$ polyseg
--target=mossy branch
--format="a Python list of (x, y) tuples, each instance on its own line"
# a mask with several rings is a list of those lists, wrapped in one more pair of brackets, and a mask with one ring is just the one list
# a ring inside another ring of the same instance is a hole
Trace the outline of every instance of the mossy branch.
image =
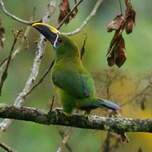
[(113, 132), (119, 133), (128, 132), (152, 132), (152, 119), (135, 119), (131, 118), (113, 117), (103, 117), (92, 115), (88, 117), (81, 115), (75, 113), (70, 116), (65, 115), (62, 110), (56, 109), (53, 110), (49, 112), (46, 112), (39, 109), (27, 107), (18, 107), (6, 105), (1, 104), (3, 105), (0, 105), (0, 118), (6, 118), (19, 120), (30, 121), (37, 123), (39, 123), (45, 125), (60, 125), (72, 127), (88, 129), (105, 130), (109, 130)]

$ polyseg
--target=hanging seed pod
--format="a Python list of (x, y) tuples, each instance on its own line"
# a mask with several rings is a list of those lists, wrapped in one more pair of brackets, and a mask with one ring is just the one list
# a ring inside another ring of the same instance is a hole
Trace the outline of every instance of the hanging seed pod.
[(122, 15), (117, 15), (107, 26), (107, 32), (111, 32), (115, 30), (115, 31), (120, 29), (123, 24), (124, 24), (125, 20), (124, 16)]

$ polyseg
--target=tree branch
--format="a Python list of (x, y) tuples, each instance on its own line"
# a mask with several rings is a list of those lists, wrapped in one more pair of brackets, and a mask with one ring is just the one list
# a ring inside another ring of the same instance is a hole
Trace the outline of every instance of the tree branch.
[(131, 118), (111, 117), (102, 117), (94, 115), (90, 115), (89, 117), (84, 116), (86, 115), (73, 114), (69, 116), (65, 115), (61, 109), (55, 109), (47, 113), (39, 109), (27, 107), (18, 107), (1, 104), (0, 107), (0, 118), (6, 118), (19, 120), (30, 121), (41, 124), (46, 125), (59, 125), (72, 127), (88, 129), (105, 130), (109, 130), (113, 132), (119, 133), (128, 132), (147, 132), (151, 133), (152, 131), (152, 119), (135, 119)]
[(40, 20), (34, 21), (30, 22), (32, 21), (27, 21), (20, 18), (14, 15), (8, 11), (5, 7), (3, 0), (0, 0), (0, 5), (1, 9), (6, 16), (7, 14), (7, 16), (12, 18), (13, 19), (21, 23), (28, 25), (32, 25), (34, 23), (42, 21)]
[[(31, 28), (31, 26), (27, 26), (27, 28), (26, 28), (24, 33), (21, 39), (19, 47), (13, 52), (11, 59), (11, 61), (15, 58), (18, 53), (22, 50), (24, 41), (25, 41), (25, 39), (27, 36)], [(0, 64), (0, 73), (2, 73), (3, 72), (5, 67), (7, 63), (8, 57), (4, 58), (4, 59)]]
[(72, 132), (72, 128), (69, 128), (65, 131), (59, 130), (59, 133), (62, 138), (62, 140), (59, 147), (58, 148), (56, 152), (63, 152), (64, 145), (66, 147), (69, 152), (72, 152), (72, 150), (68, 143), (67, 143), (69, 139), (71, 136)]
[(38, 81), (38, 82), (33, 85), (28, 91), (29, 92), (27, 92), (25, 97), (29, 95), (34, 89), (40, 85), (48, 74), (51, 70), (54, 64), (55, 60), (54, 59), (46, 70), (42, 75)]
[[(19, 107), (23, 105), (27, 96), (28, 93), (29, 95), (29, 91), (32, 89), (35, 82), (37, 78), (39, 71), (40, 67), (44, 52), (45, 44), (45, 39), (43, 35), (40, 35), (40, 39), (37, 45), (37, 49), (35, 55), (35, 59), (34, 57), (33, 64), (31, 70), (31, 72), (28, 77), (24, 87), (20, 93), (19, 93), (14, 102), (14, 106), (15, 106)], [(4, 120), (0, 123), (0, 129), (4, 131), (7, 127), (11, 124), (12, 120), (6, 119)], [(49, 10), (48, 10), (45, 15), (42, 19), (42, 23), (43, 22), (47, 23), (50, 18), (50, 14), (51, 15)]]
[(91, 12), (88, 16), (82, 23), (78, 28), (71, 32), (65, 33), (61, 33), (67, 35), (69, 36), (74, 35), (80, 32), (81, 32), (81, 31), (88, 23), (92, 18), (92, 17), (96, 15), (96, 13), (103, 1), (104, 0), (97, 0), (95, 5), (94, 6), (94, 7)]
[(8, 74), (8, 69), (10, 65), (13, 53), (14, 49), (18, 39), (21, 34), (22, 31), (20, 30), (18, 31), (16, 31), (18, 32), (14, 34), (14, 38), (13, 43), (10, 50), (9, 54), (6, 61), (6, 66), (2, 74), (0, 81), (0, 95), (1, 97), (2, 89), (4, 83), (7, 78)]
[(16, 152), (13, 150), (11, 150), (13, 149), (4, 143), (0, 142), (0, 147), (7, 152)]

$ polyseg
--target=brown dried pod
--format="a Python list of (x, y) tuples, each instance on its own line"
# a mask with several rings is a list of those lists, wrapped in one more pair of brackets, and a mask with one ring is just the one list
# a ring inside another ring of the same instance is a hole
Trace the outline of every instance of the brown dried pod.
[(124, 25), (125, 21), (125, 20), (124, 16), (120, 14), (121, 15), (117, 15), (107, 26), (107, 32), (112, 32), (114, 30), (118, 30)]
[(136, 12), (132, 7), (131, 3), (127, 3), (126, 7), (127, 7), (125, 14), (126, 21), (125, 30), (127, 34), (128, 34), (132, 33), (134, 25), (135, 25)]
[(109, 66), (113, 66), (115, 64), (119, 67), (121, 67), (124, 63), (126, 61), (125, 48), (125, 42), (122, 36), (123, 35), (117, 35), (117, 37), (111, 41), (113, 41), (111, 44), (109, 51), (108, 50), (107, 61)]
[[(59, 23), (63, 20), (66, 15), (70, 12), (70, 8), (69, 1), (67, 0), (61, 0), (61, 2), (59, 6), (60, 10), (60, 12), (58, 20)], [(70, 19), (71, 18), (67, 18), (65, 21), (65, 24), (68, 24)]]
[(125, 45), (125, 41), (122, 35), (122, 34), (124, 31), (125, 30), (127, 34), (131, 33), (135, 24), (136, 13), (132, 6), (132, 4), (130, 0), (125, 0), (126, 10), (124, 15), (121, 14), (116, 16), (113, 20), (113, 21), (108, 24), (107, 29), (108, 32), (112, 32), (114, 29), (115, 33), (112, 40), (111, 40), (109, 49), (108, 50), (107, 57), (107, 61), (109, 66), (118, 65), (116, 66), (121, 67), (123, 65), (127, 58), (126, 57), (125, 50), (126, 52)]
[(121, 67), (124, 63), (126, 61), (125, 48), (125, 42), (123, 37), (121, 36), (123, 35), (121, 35), (119, 40), (117, 49), (118, 49), (116, 54), (116, 58), (115, 63), (118, 67)]
[(78, 9), (76, 7), (75, 9), (72, 13), (71, 15), (71, 19), (75, 17), (77, 15), (78, 11)]
[[(74, 18), (77, 14), (78, 13), (78, 9), (77, 6), (71, 14), (71, 16), (70, 20)], [(77, 3), (77, 0), (74, 0), (75, 4)]]
[(118, 50), (116, 49), (118, 36), (117, 33), (119, 32), (116, 31), (114, 36), (110, 43), (110, 46), (107, 53), (107, 61), (109, 66), (113, 66), (115, 63), (115, 50)]
[(132, 33), (133, 29), (134, 23), (132, 20), (128, 20), (126, 23), (125, 30), (127, 34), (128, 34)]
[[(59, 6), (60, 10), (60, 12), (58, 20), (59, 23), (63, 20), (66, 15), (71, 11), (69, 1), (67, 0), (61, 0), (61, 2)], [(75, 9), (71, 14), (65, 21), (65, 22), (63, 23), (68, 24), (70, 20), (74, 18), (78, 12), (78, 10), (76, 7)]]
[(115, 63), (114, 51), (112, 51), (107, 57), (107, 62), (109, 66), (113, 66)]

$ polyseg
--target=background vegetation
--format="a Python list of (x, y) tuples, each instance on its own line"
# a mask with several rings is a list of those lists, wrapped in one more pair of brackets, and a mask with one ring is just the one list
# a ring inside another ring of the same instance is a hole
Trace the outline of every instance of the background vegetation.
[[(132, 2), (137, 13), (136, 25), (133, 34), (128, 36), (124, 35), (126, 41), (127, 59), (126, 63), (119, 69), (116, 67), (111, 68), (107, 66), (106, 57), (106, 52), (113, 34), (106, 32), (106, 25), (112, 20), (114, 16), (120, 12), (118, 1), (109, 0), (105, 0), (101, 6), (97, 14), (82, 32), (72, 37), (81, 49), (84, 38), (84, 34), (87, 33), (87, 37), (86, 50), (83, 61), (88, 70), (92, 73), (96, 82), (97, 91), (98, 95), (112, 99), (117, 101), (121, 104), (125, 102), (132, 102), (123, 107), (122, 114), (124, 116), (136, 118), (152, 118), (152, 111), (151, 94), (147, 97), (144, 111), (141, 107), (141, 102), (131, 101), (131, 98), (135, 96), (142, 87), (146, 86), (148, 81), (151, 80), (152, 72), (151, 74), (152, 62), (151, 58), (152, 56), (152, 36), (151, 32), (152, 22), (152, 14), (151, 12), (152, 0), (141, 1), (135, 0)], [(44, 126), (32, 123), (22, 122), (15, 121), (6, 132), (0, 132), (0, 140), (9, 144), (13, 148), (20, 152), (30, 152), (34, 151), (41, 152), (43, 151), (48, 152), (52, 152), (56, 151), (62, 139), (58, 131), (66, 128), (55, 126)], [(0, 98), (0, 102), (12, 103), (17, 94), (23, 87), (27, 77), (30, 71), (36, 47), (36, 42), (38, 39), (38, 32), (32, 29), (27, 37), (27, 41), (24, 47), (12, 63), (9, 69), (9, 75), (3, 89), (2, 95)], [(107, 135), (106, 131), (101, 131), (77, 129), (73, 129), (72, 134), (68, 143), (72, 148), (73, 152), (94, 152), (103, 150), (103, 144)], [(44, 14), (49, 0), (28, 0), (24, 1), (20, 0), (5, 0), (5, 4), (9, 10), (21, 18), (29, 20), (33, 12), (33, 8), (36, 8), (35, 13), (35, 18), (41, 18)], [(39, 107), (43, 109), (49, 109), (49, 101), (54, 93), (51, 82), (50, 73), (46, 80), (27, 98), (27, 106)], [(128, 136), (130, 140), (129, 143), (121, 143), (116, 151), (119, 152), (137, 152), (141, 147), (144, 152), (150, 152), (152, 148), (151, 139), (152, 141), (152, 135), (144, 133), (129, 133)], [(13, 41), (13, 35), (12, 31), (23, 28), (24, 29), (27, 27), (10, 19), (0, 12), (0, 17), (5, 28), (5, 38), (4, 49), (0, 50), (0, 58), (1, 60), (7, 56)], [(95, 1), (89, 0), (81, 4), (77, 17), (66, 26), (62, 27), (61, 31), (71, 31), (78, 27), (92, 9), (94, 2)], [(49, 43), (47, 43), (43, 63), (41, 67), (41, 73), (44, 71), (54, 55), (54, 53)], [(58, 13), (56, 13), (49, 24), (56, 25), (56, 18), (58, 17)], [(93, 112), (100, 115), (106, 115), (106, 112), (102, 112), (98, 110)], [(60, 105), (58, 99), (54, 106)], [(109, 79), (111, 83), (108, 86)], [(109, 90), (107, 93), (107, 86)]]

